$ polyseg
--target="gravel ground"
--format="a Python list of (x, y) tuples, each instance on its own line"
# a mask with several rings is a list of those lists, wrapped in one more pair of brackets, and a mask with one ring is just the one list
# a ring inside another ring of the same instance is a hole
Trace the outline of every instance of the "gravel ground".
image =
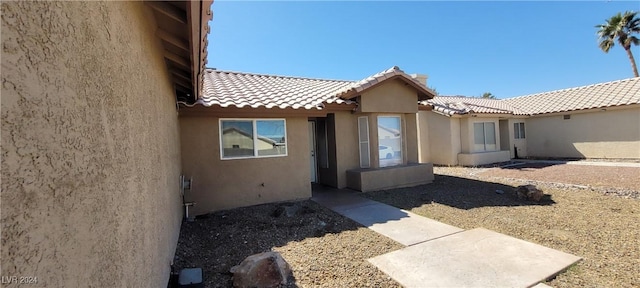
[[(482, 168), (435, 167), (436, 178), (434, 183), (411, 188), (398, 189), (362, 194), (367, 197), (452, 225), (466, 229), (482, 227), (569, 253), (583, 257), (585, 259), (546, 284), (556, 287), (640, 287), (640, 211), (640, 200), (626, 198), (622, 195), (615, 194), (607, 195), (598, 190), (579, 188), (575, 186), (539, 181), (535, 183), (549, 195), (540, 203), (528, 203), (517, 200), (512, 187), (532, 182), (528, 180), (485, 177)], [(505, 192), (500, 195), (496, 190)], [(560, 173), (552, 170), (552, 174)]]
[(502, 168), (496, 168), (486, 169), (474, 174), (483, 177), (498, 177), (524, 179), (529, 179), (539, 181), (556, 182), (590, 186), (596, 189), (602, 189), (615, 188), (621, 190), (625, 190), (640, 191), (640, 168), (624, 167), (592, 166), (568, 165), (564, 165), (540, 163), (527, 163), (524, 165), (519, 165)]
[[(286, 287), (402, 287), (397, 283), (365, 260), (402, 248), (402, 245), (376, 233), (311, 201), (261, 205), (218, 212), (210, 214), (193, 222), (183, 222), (173, 267), (178, 271), (182, 268), (197, 267), (203, 268), (205, 287), (230, 287), (232, 283), (232, 275), (228, 271), (232, 266), (237, 265), (247, 256), (272, 250), (280, 252), (293, 269), (294, 283)], [(300, 208), (295, 216), (289, 217), (282, 211), (285, 206), (296, 206)]]
[[(482, 227), (583, 257), (585, 259), (546, 284), (556, 287), (640, 287), (640, 192), (636, 185), (622, 189), (603, 186), (590, 187), (598, 178), (611, 177), (601, 173), (591, 174), (582, 173), (583, 178), (568, 173), (579, 166), (572, 166), (565, 170), (539, 169), (532, 170), (535, 174), (507, 171), (514, 174), (496, 174), (488, 168), (434, 167), (436, 178), (434, 183), (416, 187), (366, 193), (361, 195), (464, 229)], [(229, 269), (250, 255), (272, 250), (280, 252), (293, 269), (293, 283), (287, 287), (401, 287), (396, 282), (367, 262), (366, 259), (403, 248), (403, 246), (311, 201), (269, 204), (212, 213), (191, 223), (183, 223), (174, 262), (174, 269), (193, 267), (203, 268), (206, 287), (230, 287), (232, 279)], [(534, 183), (548, 194), (539, 204), (518, 201), (512, 191), (516, 185)], [(282, 208), (291, 206), (299, 206), (298, 215), (288, 218)], [(609, 181), (616, 184), (627, 181), (612, 177)], [(540, 180), (518, 179), (526, 176)]]

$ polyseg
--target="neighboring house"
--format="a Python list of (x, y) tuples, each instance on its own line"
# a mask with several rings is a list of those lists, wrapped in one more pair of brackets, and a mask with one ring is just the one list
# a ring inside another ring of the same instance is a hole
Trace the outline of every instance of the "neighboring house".
[(640, 159), (640, 78), (627, 79), (500, 100), (479, 98), (439, 96), (421, 103), (432, 108), (432, 111), (419, 112), (420, 123), (427, 126), (429, 144), (423, 147), (430, 152), (423, 154), (422, 161), (445, 165), (478, 165), (506, 161), (512, 158), (528, 157), (551, 158), (615, 158)]
[(199, 2), (34, 2), (2, 1), (2, 120), (1, 222), (2, 228), (1, 271), (3, 287), (23, 287), (22, 283), (13, 283), (10, 277), (37, 277), (37, 287), (166, 287), (182, 221), (183, 211), (179, 179), (181, 174), (180, 135), (175, 100), (194, 98), (199, 90), (199, 75), (204, 64), (211, 1)]
[[(432, 98), (435, 94), (423, 83), (425, 77), (408, 75), (398, 68), (394, 67), (358, 82), (290, 77), (211, 70), (205, 72), (203, 93), (195, 103), (182, 103), (180, 110), (181, 151), (183, 172), (195, 180), (188, 200), (196, 202), (193, 213), (202, 214), (212, 211), (269, 202), (309, 198), (313, 182), (340, 188), (347, 187), (363, 191), (368, 191), (430, 183), (433, 179), (431, 163), (419, 164), (419, 140), (416, 114), (420, 107), (419, 102)], [(279, 150), (273, 153), (263, 153), (260, 147), (265, 138), (279, 142), (268, 147)]]
[[(427, 161), (441, 165), (461, 165), (470, 166), (507, 161), (511, 159), (509, 150), (512, 144), (523, 145), (513, 140), (507, 128), (516, 123), (521, 123), (526, 116), (523, 112), (499, 100), (482, 98), (437, 96), (433, 99), (421, 103), (432, 107), (433, 111), (421, 111), (418, 116), (420, 125), (427, 127), (428, 141), (425, 141), (423, 149), (429, 153), (423, 153), (423, 161)], [(525, 151), (522, 146), (520, 151)]]
[(529, 95), (503, 100), (509, 104), (526, 111), (531, 115), (526, 121), (527, 156), (534, 157), (577, 158), (613, 158), (640, 159), (640, 77), (627, 79)]
[[(261, 136), (260, 130), (265, 128), (258, 128), (257, 137), (255, 140), (253, 136), (253, 129), (252, 125), (249, 125), (248, 129), (245, 129), (233, 127), (226, 128), (222, 127), (223, 134), (222, 137), (222, 149), (221, 153), (230, 157), (242, 157), (244, 156), (253, 155), (254, 151), (257, 151), (256, 155), (266, 156), (273, 155), (286, 155), (286, 145), (285, 141), (286, 137), (284, 132), (285, 128), (283, 124), (281, 131), (283, 131), (281, 136), (278, 136), (274, 139)], [(252, 124), (248, 122), (236, 122), (234, 124)]]

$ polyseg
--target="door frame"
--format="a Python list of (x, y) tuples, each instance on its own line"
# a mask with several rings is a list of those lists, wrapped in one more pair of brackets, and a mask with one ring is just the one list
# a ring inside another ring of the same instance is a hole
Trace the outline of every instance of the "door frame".
[(318, 183), (318, 171), (317, 150), (316, 135), (317, 131), (316, 126), (316, 122), (313, 120), (309, 120), (308, 123), (309, 146), (310, 160), (310, 182), (314, 183)]

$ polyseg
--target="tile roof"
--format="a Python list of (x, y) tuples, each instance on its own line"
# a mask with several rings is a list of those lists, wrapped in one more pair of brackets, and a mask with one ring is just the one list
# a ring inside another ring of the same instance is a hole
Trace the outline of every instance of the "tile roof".
[(337, 95), (346, 98), (358, 95), (363, 91), (384, 81), (396, 77), (401, 77), (406, 83), (410, 84), (424, 95), (429, 95), (419, 100), (426, 100), (435, 96), (435, 92), (434, 92), (424, 84), (407, 74), (396, 66), (391, 68), (354, 83), (350, 86), (340, 90)]
[(435, 112), (447, 115), (477, 113), (498, 114), (526, 115), (526, 112), (520, 110), (502, 100), (495, 99), (479, 98), (459, 96), (437, 96), (432, 99), (421, 102), (421, 104), (431, 106)]
[(578, 87), (534, 94), (501, 100), (511, 105), (524, 110), (529, 114), (533, 115), (560, 112), (599, 108), (636, 104), (640, 104), (640, 77), (632, 78)]
[(458, 96), (437, 96), (420, 104), (431, 106), (435, 112), (446, 115), (461, 115), (473, 113), (525, 115), (534, 115), (559, 112), (564, 112), (587, 109), (602, 108), (625, 105), (640, 104), (640, 77), (632, 78), (572, 88), (546, 92), (499, 100)]
[(429, 98), (428, 93), (434, 94), (431, 90), (401, 70), (396, 66), (357, 82), (351, 81), (319, 79), (246, 73), (207, 69), (203, 76), (203, 92), (194, 105), (180, 102), (186, 106), (203, 105), (207, 107), (215, 105), (223, 107), (246, 107), (287, 108), (322, 109), (325, 103), (350, 104), (356, 103), (348, 99), (369, 88), (388, 79), (400, 77), (406, 82), (413, 86)]

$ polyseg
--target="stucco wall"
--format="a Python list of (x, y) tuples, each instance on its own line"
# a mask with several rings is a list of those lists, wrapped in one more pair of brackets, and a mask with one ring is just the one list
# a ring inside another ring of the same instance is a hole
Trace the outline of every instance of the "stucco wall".
[(365, 92), (360, 96), (359, 111), (362, 112), (373, 112), (396, 113), (418, 113), (418, 97), (416, 89), (408, 85), (401, 80), (396, 79), (396, 80), (386, 82)]
[(165, 287), (169, 276), (169, 266), (175, 250), (182, 214), (178, 185), (180, 154), (175, 102), (158, 41), (154, 36), (153, 16), (141, 2), (2, 2), (2, 170), (2, 249), (2, 276), (36, 276), (38, 283), (32, 287), (82, 287), (92, 285), (107, 287)]
[[(471, 153), (480, 152), (501, 151), (500, 142), (501, 136), (499, 126), (499, 119), (492, 117), (475, 117), (471, 118), (465, 117), (460, 119), (460, 130), (461, 152), (466, 154)], [(474, 123), (493, 123), (495, 130), (495, 149), (490, 150), (486, 151), (476, 149), (474, 143)]]
[(432, 113), (429, 111), (422, 111), (415, 114), (416, 122), (417, 127), (418, 125), (418, 135), (417, 133), (418, 141), (418, 149), (419, 163), (432, 163), (430, 148), (431, 144), (430, 136), (429, 131), (429, 125), (427, 122), (427, 116), (421, 114), (424, 113)]
[(458, 165), (463, 166), (476, 166), (507, 161), (511, 160), (509, 151), (503, 151), (482, 152), (474, 153), (468, 153), (470, 154), (462, 153), (458, 154)]
[(348, 187), (360, 191), (365, 192), (414, 186), (426, 184), (433, 182), (434, 177), (433, 170), (433, 166), (430, 162), (423, 164), (413, 164), (375, 169), (355, 169), (346, 171), (347, 177)]
[(537, 157), (603, 158), (640, 158), (640, 107), (629, 109), (617, 109), (611, 108), (604, 111), (596, 110), (586, 113), (572, 113), (569, 120), (564, 120), (562, 115), (556, 115), (531, 117), (526, 120), (526, 136), (528, 156)]
[(459, 119), (455, 118), (446, 117), (431, 111), (422, 111), (418, 113), (421, 125), (427, 125), (429, 132), (429, 141), (430, 157), (433, 164), (446, 165), (457, 165), (458, 158), (456, 157), (461, 150), (460, 135), (460, 123)]
[(180, 117), (180, 127), (182, 154), (182, 168), (185, 175), (193, 178), (192, 190), (186, 196), (186, 200), (196, 202), (192, 210), (195, 215), (232, 208), (272, 202), (307, 198), (311, 197), (310, 170), (310, 158), (308, 128), (308, 119), (304, 117), (296, 117), (286, 118), (287, 147), (288, 155), (276, 157), (221, 160), (220, 153), (219, 118), (209, 117)]
[[(342, 188), (347, 187), (346, 170), (360, 168), (357, 117), (364, 115), (352, 114), (349, 112), (337, 112), (334, 117), (335, 121), (336, 158), (337, 187)], [(372, 139), (371, 131), (370, 133), (370, 147), (377, 147), (377, 139)], [(377, 125), (370, 120), (369, 119), (369, 126), (370, 130)], [(375, 159), (371, 158), (372, 164)]]
[(418, 127), (417, 123), (416, 114), (404, 114), (403, 118), (405, 130), (405, 140), (404, 142), (406, 151), (405, 155), (405, 163), (419, 163), (419, 144), (420, 144), (418, 131)]

